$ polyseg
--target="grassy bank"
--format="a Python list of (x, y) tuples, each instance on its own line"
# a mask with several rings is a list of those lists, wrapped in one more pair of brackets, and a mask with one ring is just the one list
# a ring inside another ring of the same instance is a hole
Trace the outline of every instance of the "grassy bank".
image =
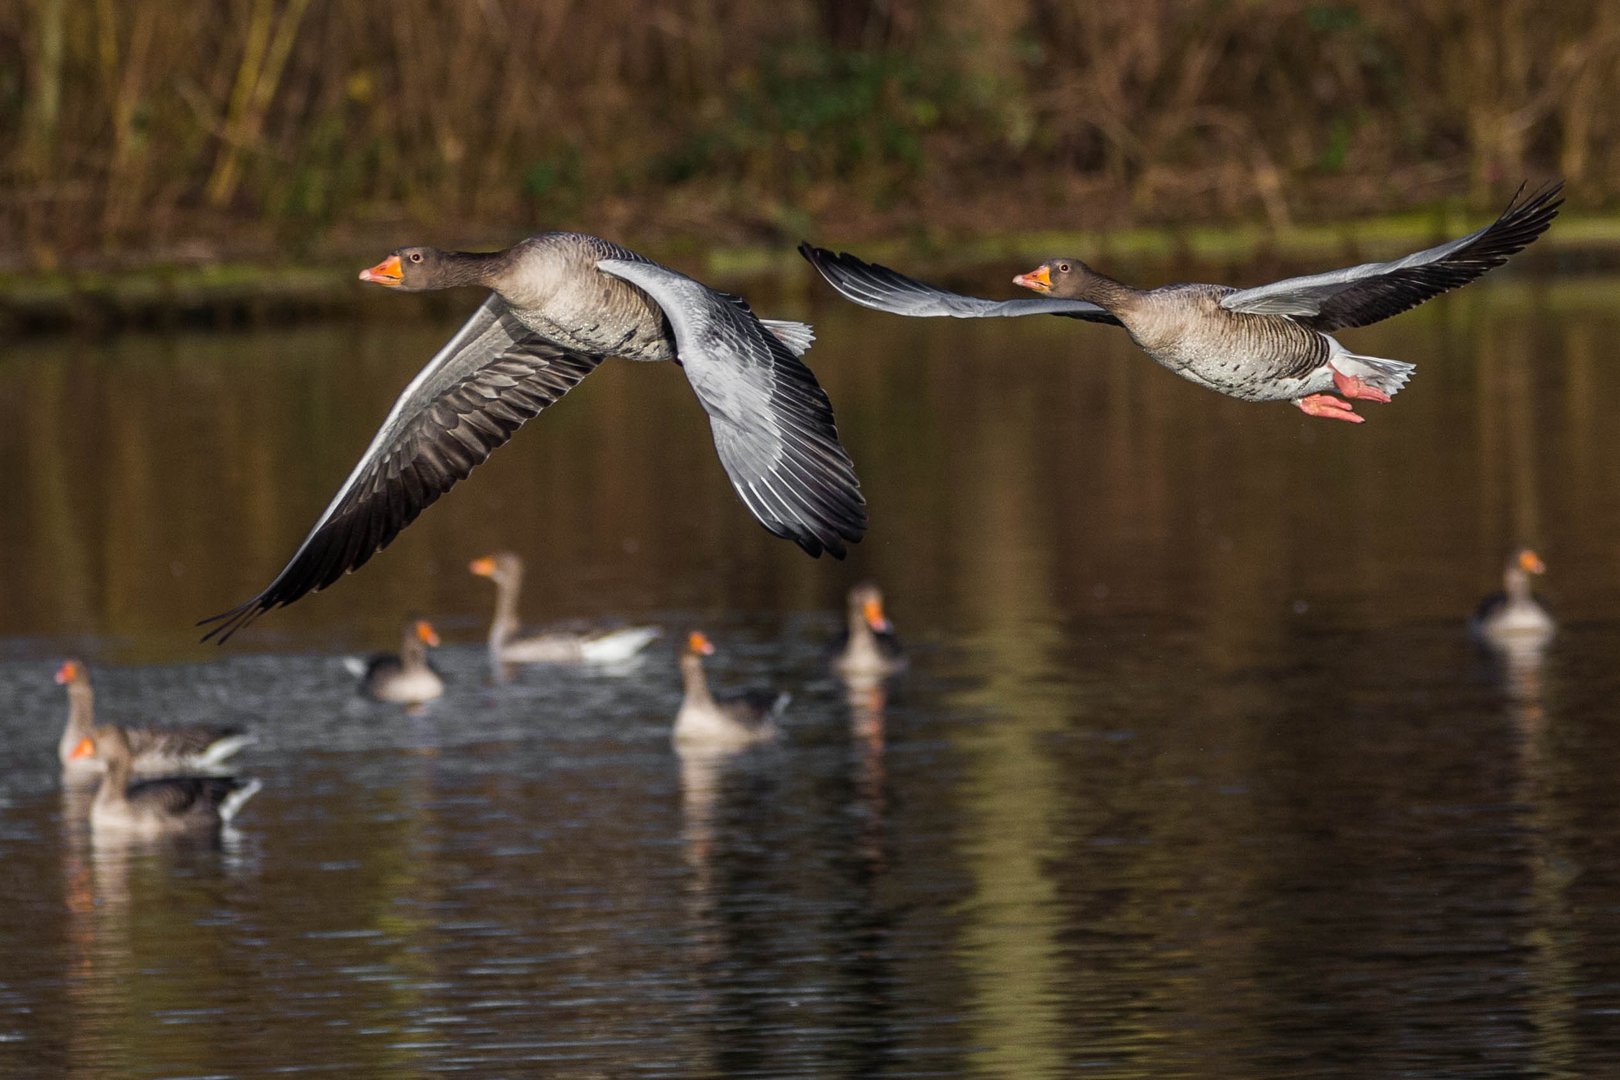
[[(850, 244), (835, 236), (810, 237), (825, 246), (854, 248), (863, 256), (995, 294), (1013, 294), (994, 275), (1051, 254), (1072, 253), (1150, 284), (1185, 273), (1238, 280), (1397, 255), (1464, 232), (1484, 219), (1447, 212), (1379, 217), (1320, 226), (1142, 227), (1109, 231), (1040, 231), (971, 238), (933, 235)], [(381, 292), (358, 285), (355, 273), (374, 253), (341, 264), (311, 265), (220, 264), (194, 267), (158, 266), (113, 270), (0, 273), (0, 331), (9, 334), (117, 329), (265, 325), (377, 311), (380, 317), (398, 318), (398, 307), (375, 304)], [(688, 237), (649, 248), (647, 253), (710, 279), (765, 296), (800, 293), (811, 284), (811, 272), (789, 244), (701, 248)], [(1563, 215), (1543, 240), (1515, 260), (1515, 266), (1608, 269), (1620, 266), (1620, 215)], [(430, 307), (452, 301), (429, 299)]]

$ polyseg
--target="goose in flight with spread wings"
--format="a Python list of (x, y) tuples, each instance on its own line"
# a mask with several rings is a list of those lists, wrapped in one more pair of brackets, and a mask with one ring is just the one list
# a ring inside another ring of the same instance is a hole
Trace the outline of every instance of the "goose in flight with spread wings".
[(1562, 204), (1559, 182), (1522, 199), (1518, 194), (1496, 221), (1465, 236), (1390, 262), (1370, 263), (1245, 289), (1213, 284), (1176, 284), (1148, 290), (1135, 289), (1097, 272), (1076, 258), (1059, 256), (1012, 280), (1042, 296), (998, 301), (955, 294), (849, 255), (802, 244), (799, 251), (842, 296), (862, 306), (902, 315), (971, 318), (1050, 314), (1121, 326), (1152, 359), (1194, 383), (1245, 401), (1289, 401), (1310, 415), (1361, 423), (1351, 400), (1386, 402), (1407, 382), (1414, 364), (1351, 353), (1328, 332), (1378, 322), (1477, 278), (1531, 243), (1547, 229)]
[(707, 415), (720, 461), (746, 507), (772, 534), (792, 540), (814, 557), (825, 551), (840, 559), (867, 529), (866, 508), (850, 458), (839, 441), (829, 400), (801, 358), (814, 338), (808, 325), (757, 318), (743, 298), (720, 292), (613, 243), (580, 233), (549, 232), (493, 253), (450, 252), (427, 247), (403, 247), (360, 275), (362, 280), (407, 292), (480, 285), (493, 293), (407, 387), (358, 463), (295, 554), (265, 590), (244, 604), (208, 620), (210, 637), (224, 640), (266, 611), (292, 602), (358, 568), (530, 419), (558, 400), (608, 356), (680, 363)]

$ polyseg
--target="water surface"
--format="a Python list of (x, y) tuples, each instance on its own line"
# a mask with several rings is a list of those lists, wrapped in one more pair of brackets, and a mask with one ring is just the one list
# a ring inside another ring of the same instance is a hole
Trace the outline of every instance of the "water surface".
[[(280, 568), (453, 316), (228, 334), (28, 340), (0, 358), (0, 1069), (20, 1075), (166, 1076), (516, 1074), (648, 1075), (1587, 1076), (1620, 1055), (1620, 843), (1616, 839), (1620, 617), (1620, 389), (1610, 353), (1620, 327), (1611, 281), (1543, 282), (1501, 277), (1344, 339), (1359, 351), (1418, 362), (1412, 384), (1359, 428), (1217, 397), (1156, 368), (1115, 331), (1057, 320), (912, 322), (818, 300), (759, 306), (816, 322), (815, 365), (872, 503), (872, 533), (845, 564), (809, 558), (756, 526), (730, 492), (678, 369), (609, 363), (355, 575), (262, 621), (221, 649), (198, 644), (191, 622), (251, 596)], [(66, 705), (51, 672), (70, 653), (93, 664), (103, 716), (132, 721), (232, 720), (260, 734), (239, 762), (266, 785), (221, 844), (127, 848), (91, 842), (81, 795), (61, 791), (53, 751)], [(535, 669), (491, 686), (480, 645), (493, 597), (465, 562), (502, 546), (529, 558), (525, 608), (533, 621), (654, 622), (668, 631), (643, 662), (624, 673)], [(667, 740), (679, 696), (674, 643), (695, 625), (715, 638), (714, 682), (792, 690), (783, 745), (728, 758), (682, 759)], [(1562, 633), (1540, 661), (1511, 665), (1472, 647), (1462, 622), (1520, 542), (1542, 551)], [(451, 691), (419, 715), (358, 701), (338, 657), (392, 644), (407, 612), (435, 618)], [(867, 575), (883, 583), (914, 662), (883, 688), (844, 688), (823, 664), (847, 586)]]

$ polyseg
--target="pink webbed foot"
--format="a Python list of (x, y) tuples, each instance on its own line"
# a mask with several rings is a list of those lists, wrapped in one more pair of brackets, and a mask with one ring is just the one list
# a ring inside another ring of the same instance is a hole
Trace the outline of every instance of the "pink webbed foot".
[(1345, 398), (1387, 403), (1391, 401), (1391, 395), (1375, 387), (1358, 377), (1346, 375), (1333, 368), (1333, 380), (1336, 388)]
[(1365, 418), (1355, 413), (1350, 402), (1328, 394), (1316, 394), (1298, 399), (1293, 403), (1308, 415), (1341, 420), (1356, 423), (1363, 423)]

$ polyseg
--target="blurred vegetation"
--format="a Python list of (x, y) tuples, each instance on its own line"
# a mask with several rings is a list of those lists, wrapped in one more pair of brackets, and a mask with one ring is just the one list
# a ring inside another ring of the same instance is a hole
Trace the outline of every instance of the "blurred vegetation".
[(553, 0), (209, 0), (177, 9), (167, 0), (24, 0), (0, 9), (0, 268), (274, 256), (299, 258), (413, 237), (470, 243), (543, 227), (574, 225), (644, 243), (649, 234), (729, 242), (897, 233), (938, 237), (1019, 228), (1262, 218), (1272, 224), (1461, 199), (1477, 210), (1493, 208), (1522, 177), (1566, 176), (1584, 205), (1613, 202), (1620, 175), (1620, 25), (1620, 3), (1447, 0), (1139, 0), (1132, 4), (1055, 0), (679, 0), (658, 4)]

